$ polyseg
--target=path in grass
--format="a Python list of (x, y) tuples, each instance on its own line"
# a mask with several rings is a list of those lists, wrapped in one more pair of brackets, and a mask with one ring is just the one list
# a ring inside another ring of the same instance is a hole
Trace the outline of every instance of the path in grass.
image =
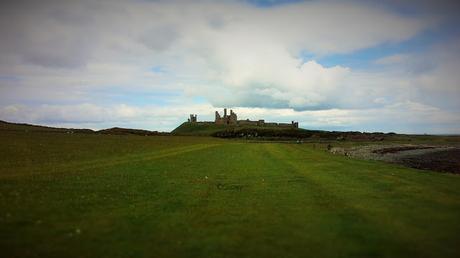
[[(217, 140), (206, 138), (129, 137), (81, 136), (70, 138), (57, 134), (49, 143), (43, 138), (15, 135), (15, 145), (0, 147), (0, 151), (9, 155), (0, 168), (0, 252), (8, 257), (41, 256), (63, 256), (196, 257), (347, 257), (366, 256), (385, 257), (459, 257), (460, 177), (455, 175), (422, 172), (381, 163), (354, 160), (313, 149), (306, 145), (261, 143), (256, 144)], [(21, 154), (28, 162), (20, 163)], [(54, 167), (53, 173), (42, 173)], [(116, 146), (125, 149), (107, 150)], [(40, 173), (26, 174), (32, 170)], [(98, 143), (90, 149), (93, 141)]]

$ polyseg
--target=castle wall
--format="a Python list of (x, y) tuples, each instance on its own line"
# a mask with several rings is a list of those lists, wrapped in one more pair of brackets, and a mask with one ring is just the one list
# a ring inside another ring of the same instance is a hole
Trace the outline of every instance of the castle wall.
[(214, 121), (216, 122), (213, 123), (218, 124), (226, 124), (224, 120), (224, 119), (221, 118)]
[(259, 125), (259, 121), (242, 120), (241, 120), (239, 120), (237, 121), (238, 125), (252, 125), (257, 126)]
[(215, 111), (215, 124), (224, 124), (225, 122), (224, 120), (220, 115), (218, 111)]
[(230, 115), (227, 120), (228, 125), (229, 124), (236, 125), (237, 123), (237, 116), (231, 109), (230, 111)]
[(278, 123), (278, 127), (292, 127), (294, 126), (290, 123)]

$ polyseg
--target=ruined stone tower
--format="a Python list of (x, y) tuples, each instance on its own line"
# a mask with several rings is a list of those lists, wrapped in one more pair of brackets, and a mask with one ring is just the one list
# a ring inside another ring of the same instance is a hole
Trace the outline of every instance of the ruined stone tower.
[(189, 117), (188, 122), (192, 123), (196, 123), (197, 121), (197, 115), (195, 114), (190, 114), (190, 119)]
[(237, 123), (237, 115), (231, 109), (230, 111), (230, 115), (227, 115), (227, 110), (228, 109), (224, 108), (224, 113), (223, 117), (220, 115), (218, 111), (215, 111), (215, 124), (221, 124), (232, 125), (236, 125)]

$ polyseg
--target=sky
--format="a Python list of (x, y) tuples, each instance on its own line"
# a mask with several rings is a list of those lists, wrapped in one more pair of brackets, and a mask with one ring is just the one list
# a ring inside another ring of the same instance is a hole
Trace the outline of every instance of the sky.
[(0, 2), (0, 120), (63, 127), (100, 129), (118, 126), (151, 130), (170, 131), (186, 120), (190, 114), (198, 114), (198, 121), (213, 120), (215, 110), (233, 109), (240, 119), (263, 119), (276, 122), (298, 121), (301, 128), (323, 130), (442, 134), (460, 134), (460, 5), (459, 1), (395, 0), (368, 1), (230, 0), (187, 0), (33, 1), (15, 0)]

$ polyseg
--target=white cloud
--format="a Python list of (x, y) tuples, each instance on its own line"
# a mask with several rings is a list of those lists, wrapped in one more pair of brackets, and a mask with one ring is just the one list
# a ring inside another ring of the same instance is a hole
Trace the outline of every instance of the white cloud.
[[(442, 49), (428, 61), (405, 54), (390, 56), (375, 61), (388, 67), (383, 71), (356, 71), (344, 66), (325, 67), (314, 60), (325, 55), (348, 53), (385, 44), (402, 42), (433, 26), (436, 20), (415, 16), (407, 16), (361, 2), (311, 1), (269, 8), (258, 8), (239, 1), (115, 1), (69, 1), (41, 2), (1, 5), (0, 26), (0, 76), (13, 77), (18, 80), (0, 79), (0, 119), (50, 122), (97, 124), (131, 123), (146, 125), (142, 117), (156, 117), (158, 112), (174, 110), (167, 114), (174, 119), (147, 120), (149, 129), (154, 125), (165, 128), (182, 121), (188, 107), (195, 110), (189, 112), (212, 116), (213, 106), (247, 107), (251, 112), (279, 110), (293, 112), (289, 119), (301, 120), (305, 116), (313, 116), (315, 125), (353, 126), (367, 121), (367, 117), (359, 114), (358, 110), (390, 110), (395, 103), (415, 102), (430, 106), (445, 105), (451, 110), (458, 107), (455, 99), (458, 95), (458, 56), (445, 56)], [(111, 89), (143, 98), (145, 94), (174, 93), (174, 97), (166, 97), (171, 104), (183, 102), (175, 112), (174, 107), (156, 103), (123, 105), (124, 100), (113, 99)], [(194, 97), (206, 97), (208, 112), (188, 99)], [(300, 53), (312, 54), (311, 60), (304, 60)], [(159, 67), (162, 73), (152, 72), (152, 67)], [(154, 109), (153, 113), (145, 112), (145, 106)], [(447, 52), (456, 51), (454, 43)], [(175, 121), (167, 125), (159, 121)], [(283, 119), (280, 113), (276, 118)]]

